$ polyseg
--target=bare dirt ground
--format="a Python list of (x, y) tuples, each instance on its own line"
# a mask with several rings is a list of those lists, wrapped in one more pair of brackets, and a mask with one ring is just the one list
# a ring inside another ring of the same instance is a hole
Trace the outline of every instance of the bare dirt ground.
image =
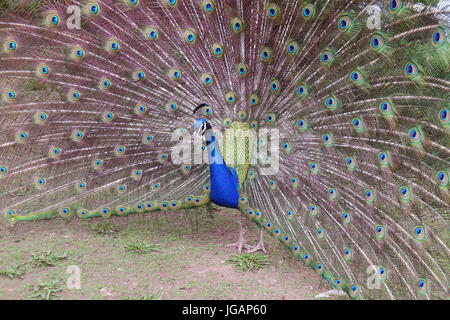
[[(216, 210), (210, 214), (202, 211), (191, 211), (164, 212), (126, 217), (114, 217), (109, 221), (119, 230), (91, 230), (93, 226), (102, 227), (102, 219), (81, 220), (76, 218), (68, 221), (59, 218), (51, 220), (16, 224), (12, 230), (3, 226), (0, 230), (0, 240), (4, 243), (0, 252), (0, 289), (0, 299), (31, 299), (33, 294), (43, 294), (43, 299), (52, 288), (59, 290), (53, 298), (60, 299), (313, 299), (318, 293), (332, 289), (326, 282), (322, 282), (315, 272), (289, 253), (278, 241), (266, 234), (265, 243), (270, 263), (266, 268), (256, 271), (240, 271), (227, 261), (237, 250), (224, 246), (237, 240), (238, 232), (238, 212)], [(48, 250), (56, 256), (67, 256), (51, 266), (43, 264), (39, 266), (28, 262), (42, 250)], [(81, 273), (81, 289), (69, 289), (66, 284), (68, 277), (67, 266), (79, 266)], [(159, 250), (141, 254), (124, 248), (127, 243), (141, 240), (158, 246)], [(250, 244), (255, 244), (258, 234), (256, 227), (250, 220), (246, 237)], [(47, 284), (54, 280), (53, 287), (38, 288), (37, 284)]]

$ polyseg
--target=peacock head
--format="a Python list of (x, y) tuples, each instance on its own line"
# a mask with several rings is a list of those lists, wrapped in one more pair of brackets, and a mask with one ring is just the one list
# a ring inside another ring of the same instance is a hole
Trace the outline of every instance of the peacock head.
[[(200, 136), (205, 134), (206, 131), (211, 129), (211, 126), (205, 119), (201, 118), (199, 119), (197, 119), (194, 124), (194, 134), (200, 135)], [(204, 103), (195, 108), (193, 112), (195, 114), (197, 110), (198, 110), (206, 106), (208, 106), (208, 104)]]
[(211, 127), (210, 125), (205, 119), (201, 118), (202, 119), (197, 119), (194, 124), (194, 133), (201, 136), (202, 135), (204, 135), (207, 130), (211, 129)]

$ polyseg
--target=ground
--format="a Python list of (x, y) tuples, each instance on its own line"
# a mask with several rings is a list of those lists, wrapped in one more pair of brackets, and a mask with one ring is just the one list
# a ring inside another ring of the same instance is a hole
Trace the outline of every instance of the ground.
[[(29, 299), (35, 295), (39, 298), (74, 299), (313, 299), (319, 293), (332, 288), (292, 254), (277, 240), (266, 234), (265, 241), (271, 263), (266, 268), (256, 271), (241, 271), (227, 261), (237, 250), (224, 246), (237, 240), (238, 219), (239, 211), (217, 210), (210, 212), (197, 210), (196, 212), (158, 212), (127, 217), (112, 217), (109, 223), (119, 230), (105, 229), (102, 218), (83, 220), (76, 218), (66, 221), (59, 218), (51, 220), (15, 224), (14, 229), (0, 227), (0, 239), (4, 244), (0, 253), (0, 291), (0, 299)], [(66, 284), (68, 277), (67, 266), (77, 265), (81, 271), (81, 289), (69, 289)], [(247, 237), (251, 244), (256, 243), (258, 233), (255, 225), (249, 220)], [(146, 240), (143, 249), (157, 248), (141, 254), (125, 248)], [(55, 296), (50, 295), (52, 287), (60, 289)], [(41, 259), (37, 255), (48, 250), (48, 255)], [(45, 288), (37, 287), (38, 283), (47, 284)], [(50, 261), (54, 266), (46, 265), (45, 261)]]

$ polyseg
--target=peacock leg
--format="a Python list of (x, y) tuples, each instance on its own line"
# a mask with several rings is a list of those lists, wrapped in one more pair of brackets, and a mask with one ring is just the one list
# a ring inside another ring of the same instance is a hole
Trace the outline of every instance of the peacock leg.
[(264, 246), (263, 240), (264, 230), (263, 228), (260, 228), (260, 237), (258, 242), (254, 247), (250, 247), (247, 251), (247, 253), (252, 253), (257, 251), (261, 251), (267, 254), (267, 252)]
[(239, 215), (239, 240), (231, 244), (228, 244), (227, 247), (237, 247), (239, 255), (240, 254), (241, 254), (243, 248), (247, 250), (251, 247), (246, 243), (244, 236), (245, 232), (247, 231), (245, 227), (243, 226), (242, 219), (243, 219), (242, 215)]

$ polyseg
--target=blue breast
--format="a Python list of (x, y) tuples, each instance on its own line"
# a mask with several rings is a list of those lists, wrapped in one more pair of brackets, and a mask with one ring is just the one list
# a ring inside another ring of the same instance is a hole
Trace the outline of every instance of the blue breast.
[(222, 156), (217, 142), (213, 135), (208, 142), (207, 138), (210, 167), (211, 189), (211, 200), (214, 204), (231, 208), (238, 208), (239, 196), (238, 188), (239, 186), (237, 174), (233, 168), (227, 167)]

